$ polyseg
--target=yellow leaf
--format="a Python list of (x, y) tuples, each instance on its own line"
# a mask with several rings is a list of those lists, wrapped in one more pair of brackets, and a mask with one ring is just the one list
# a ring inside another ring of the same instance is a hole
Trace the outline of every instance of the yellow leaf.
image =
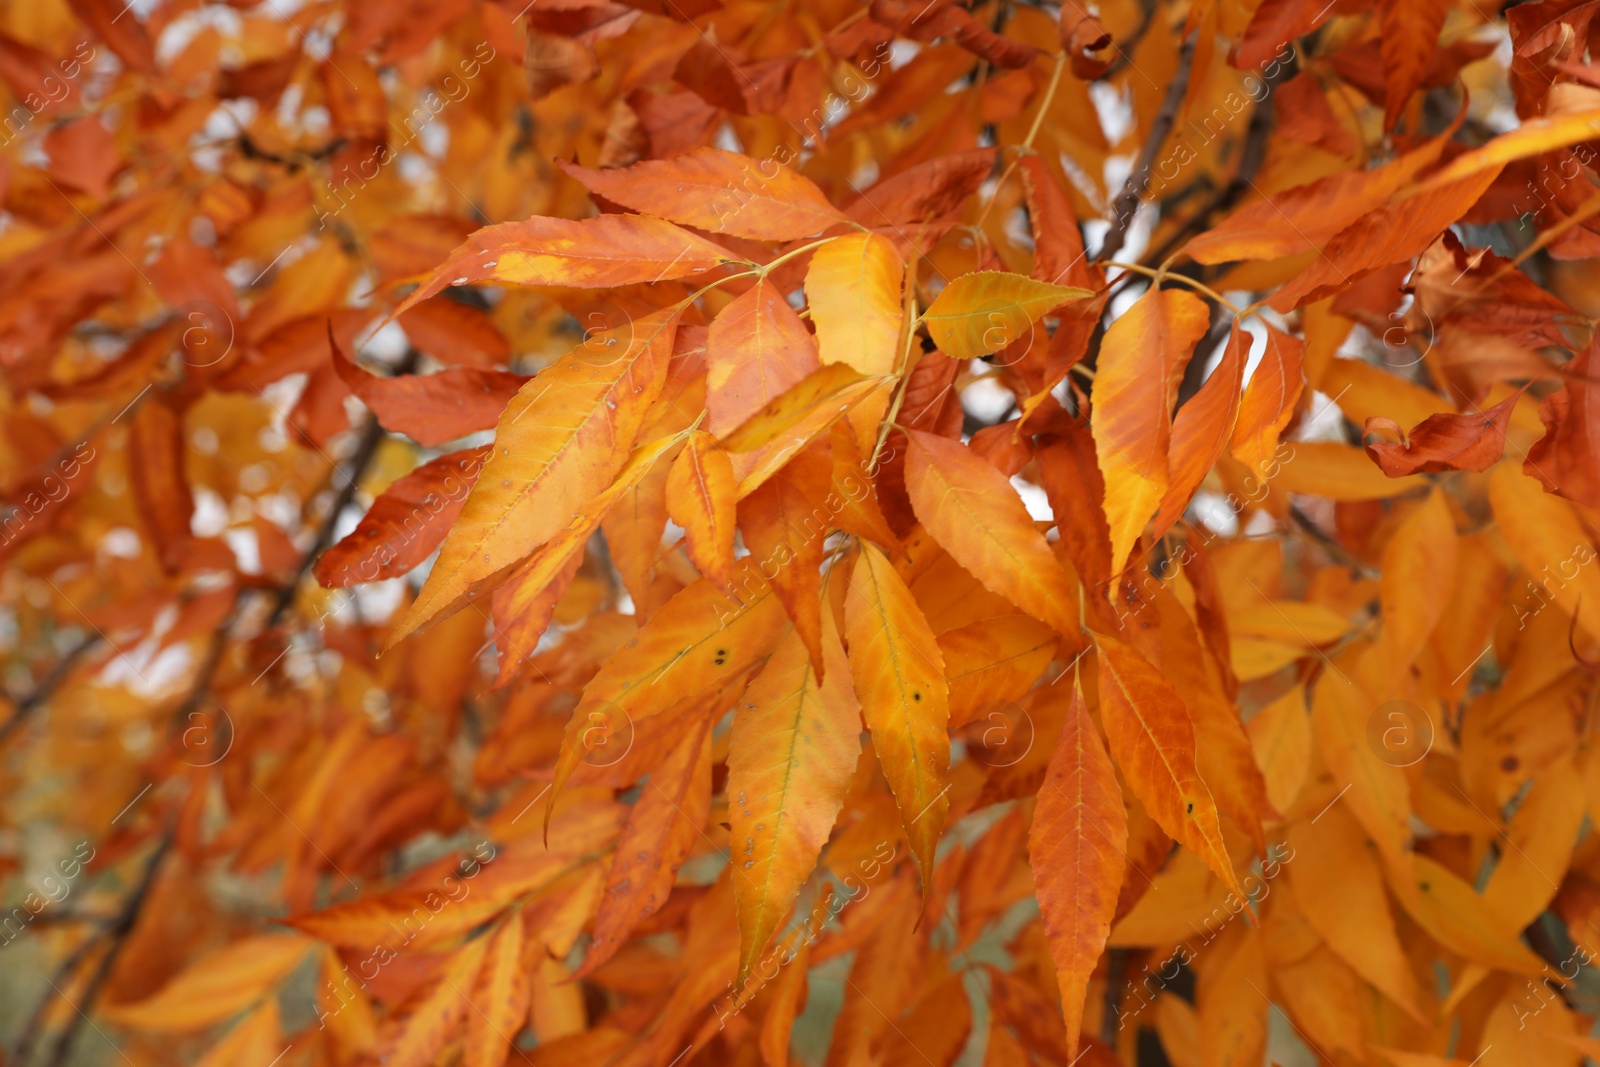
[(948, 693), (942, 656), (932, 631), (906, 585), (880, 550), (865, 542), (850, 578), (845, 607), (850, 666), (864, 719), (886, 777), (893, 792), (927, 893), (932, 884), (934, 854), (949, 806), (946, 778), (950, 760)]
[(842, 806), (860, 754), (861, 710), (851, 685), (850, 670), (830, 610), (823, 613), (824, 681), (818, 681), (803, 642), (791, 629), (741, 699), (735, 711), (727, 763), (732, 879), (741, 937), (739, 984), (743, 986), (814, 867)]
[(673, 463), (666, 487), (668, 514), (685, 532), (688, 555), (703, 575), (724, 591), (731, 591), (735, 525), (736, 489), (734, 472), (726, 453), (717, 448), (710, 434), (697, 430), (690, 433), (688, 442)]
[(1419, 1008), (1418, 986), (1395, 926), (1384, 881), (1383, 870), (1354, 816), (1337, 803), (1314, 818), (1291, 826), (1288, 837), (1294, 856), (1286, 867), (1303, 915), (1334, 953), (1419, 1022), (1425, 1021)]
[(528, 976), (523, 965), (524, 929), (521, 908), (513, 908), (505, 922), (489, 939), (482, 968), (472, 994), (463, 1059), (464, 1067), (501, 1067), (505, 1062), (514, 1041), (523, 1028), (526, 1017), (529, 992)]
[[(1600, 567), (1596, 567), (1592, 536), (1571, 504), (1559, 497), (1546, 493), (1537, 481), (1525, 475), (1515, 463), (1503, 462), (1490, 472), (1488, 497), (1500, 531), (1537, 593), (1518, 593), (1517, 603), (1538, 606), (1550, 598), (1568, 618), (1576, 614), (1578, 625), (1592, 638), (1600, 638)], [(1519, 627), (1528, 611), (1518, 607)]]
[(1403, 192), (1397, 199), (1402, 201), (1440, 189), (1462, 179), (1490, 169), (1497, 170), (1510, 162), (1600, 137), (1600, 111), (1593, 110), (1553, 117), (1535, 117), (1522, 120), (1514, 129), (1491, 139), (1480, 147), (1461, 154), (1422, 181)]
[(1530, 926), (1553, 900), (1570, 866), (1585, 812), (1586, 790), (1570, 753), (1554, 762), (1538, 776), (1512, 818), (1504, 840), (1507, 846), (1484, 888), (1483, 898), (1496, 913), (1507, 917), (1516, 930)]
[(1441, 593), (1454, 587), (1458, 552), (1454, 520), (1442, 494), (1434, 491), (1400, 523), (1383, 552), (1380, 598), (1384, 629), (1383, 648), (1388, 659), (1389, 677), (1397, 682), (1423, 652), (1448, 603)]
[(1054, 308), (1093, 295), (1089, 290), (1042, 282), (1020, 275), (997, 271), (979, 271), (959, 276), (951, 281), (921, 316), (938, 348), (953, 359), (973, 359), (1002, 350), (1030, 335), (1039, 319)]
[(1394, 882), (1398, 897), (1423, 930), (1443, 945), (1472, 961), (1537, 978), (1545, 969), (1544, 962), (1521, 942), (1511, 920), (1496, 913), (1488, 902), (1466, 882), (1438, 862), (1421, 853), (1411, 853), (1409, 871), (1396, 871)]
[(844, 364), (867, 376), (891, 373), (898, 363), (903, 345), (904, 308), (901, 297), (905, 272), (904, 264), (891, 242), (876, 233), (860, 233), (839, 237), (822, 246), (812, 256), (804, 285), (823, 365)]
[(1305, 494), (1342, 502), (1386, 499), (1404, 494), (1427, 485), (1426, 479), (1417, 474), (1390, 479), (1361, 449), (1331, 442), (1297, 442), (1280, 446), (1279, 453), (1265, 465), (1270, 488), (1275, 491)]
[(823, 366), (776, 397), (722, 438), (720, 443), (731, 453), (748, 453), (769, 444), (790, 430), (817, 409), (831, 411), (830, 418), (837, 417), (870, 391), (878, 379), (863, 379), (850, 365), (830, 364)]
[(1246, 724), (1246, 730), (1264, 779), (1268, 801), (1279, 813), (1288, 811), (1301, 790), (1309, 767), (1312, 744), (1310, 722), (1306, 709), (1304, 687), (1296, 686), (1261, 710)]
[(524, 385), (501, 416), (493, 449), (417, 599), (397, 624), (384, 645), (387, 649), (467, 595), (471, 584), (514, 564), (571, 524), (612, 481), (625, 462), (650, 405), (661, 390), (680, 309), (673, 307), (588, 339)]
[[(1312, 726), (1318, 752), (1339, 789), (1345, 790), (1339, 802), (1347, 804), (1390, 866), (1403, 864), (1411, 848), (1409, 787), (1405, 776), (1385, 749), (1383, 759), (1370, 740), (1372, 716), (1383, 709), (1352, 673), (1355, 657), (1347, 654), (1330, 665), (1316, 682), (1312, 700)], [(1396, 711), (1401, 725), (1412, 726), (1404, 711)], [(1379, 722), (1387, 729), (1389, 721), (1386, 717)], [(1410, 752), (1401, 752), (1402, 758), (1411, 759)]]

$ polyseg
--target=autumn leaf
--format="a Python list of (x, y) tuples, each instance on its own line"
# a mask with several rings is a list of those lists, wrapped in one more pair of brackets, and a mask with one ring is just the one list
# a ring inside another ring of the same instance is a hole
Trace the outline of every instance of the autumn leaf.
[(738, 153), (704, 147), (668, 160), (645, 161), (622, 169), (596, 170), (563, 163), (562, 169), (593, 192), (610, 201), (647, 214), (706, 231), (759, 240), (782, 241), (805, 237), (846, 221), (816, 186), (800, 175), (770, 161), (763, 164)]
[(701, 431), (692, 431), (673, 463), (666, 485), (668, 515), (684, 529), (689, 556), (699, 570), (722, 589), (731, 591), (735, 526), (736, 486), (734, 470), (725, 453), (717, 448), (710, 435)]
[(950, 761), (948, 693), (941, 652), (922, 612), (885, 556), (872, 544), (864, 544), (849, 579), (845, 607), (849, 660), (862, 715), (892, 790), (927, 893), (932, 885), (934, 854), (949, 805), (946, 777)]
[(1072, 586), (1004, 476), (960, 444), (922, 431), (910, 430), (905, 481), (915, 512), (926, 528), (953, 557), (994, 591), (1063, 633), (1077, 633), (1078, 619), (1070, 607), (1075, 599)]
[(954, 278), (922, 314), (922, 320), (939, 349), (954, 359), (971, 359), (998, 352), (1032, 334), (1042, 342), (1044, 333), (1035, 326), (1040, 318), (1057, 307), (1093, 295), (1089, 290), (1036, 281), (1025, 277), (990, 271), (980, 271)]
[(1419, 473), (1439, 473), (1450, 470), (1484, 471), (1500, 460), (1506, 444), (1506, 430), (1517, 402), (1522, 397), (1519, 391), (1485, 411), (1459, 415), (1444, 413), (1433, 414), (1406, 432), (1390, 419), (1376, 417), (1366, 420), (1365, 437), (1390, 431), (1399, 441), (1375, 440), (1365, 444), (1366, 451), (1387, 475), (1395, 477)]
[(1076, 685), (1066, 701), (1065, 722), (1040, 789), (1029, 835), (1029, 853), (1045, 928), (1060, 985), (1069, 1056), (1077, 1057), (1084, 1007), (1084, 997), (1110, 929), (1125, 868), (1127, 817), (1112, 765)]
[(622, 465), (649, 406), (661, 388), (679, 311), (671, 308), (591, 339), (527, 383), (502, 414), (493, 449), (419, 596), (388, 640), (388, 648), (468, 594), (471, 583), (493, 574), (548, 541), (606, 487)]
[(1216, 805), (1195, 764), (1195, 731), (1182, 698), (1143, 657), (1118, 641), (1095, 635), (1103, 719), (1110, 750), (1133, 789), (1152, 816), (1169, 835), (1194, 851), (1241, 899), (1243, 895), (1222, 838)]
[(714, 436), (723, 436), (819, 367), (816, 342), (779, 291), (764, 279), (728, 305), (712, 323), (707, 342), (707, 356), (709, 429)]
[(108, 1010), (106, 1016), (123, 1026), (164, 1032), (193, 1031), (227, 1019), (269, 994), (303, 959), (312, 942), (297, 936), (264, 935), (245, 939), (196, 960), (148, 998)]
[(437, 981), (385, 1040), (379, 1054), (385, 1063), (416, 1067), (432, 1063), (458, 1023), (472, 1009), (464, 991), (472, 989), (489, 941), (480, 937), (451, 953)]
[(453, 251), (448, 259), (399, 305), (395, 313), (401, 314), (449, 286), (488, 281), (522, 286), (608, 287), (681, 278), (738, 261), (734, 254), (671, 223), (646, 216), (602, 215), (579, 221), (536, 217), (522, 222), (500, 224), (482, 229)]
[(406, 434), (422, 445), (436, 446), (494, 427), (505, 407), (527, 379), (502, 371), (473, 368), (448, 368), (433, 374), (380, 377), (361, 369), (345, 355), (330, 334), (335, 369), (347, 386), (370, 408), (387, 430)]
[(1248, 354), (1249, 337), (1236, 323), (1230, 334), (1221, 360), (1197, 393), (1178, 412), (1172, 424), (1168, 468), (1169, 482), (1154, 521), (1153, 535), (1160, 537), (1183, 513), (1194, 493), (1234, 435), (1240, 407), (1243, 373)]
[(1392, 127), (1428, 70), (1450, 5), (1442, 0), (1421, 0), (1410, 3), (1388, 2), (1380, 6), (1382, 53), (1384, 61), (1385, 126)]
[(1249, 1067), (1297, 1058), (1413, 1067), (1571, 1064), (1600, 1047), (1586, 985), (1600, 900), (1600, 764), (1589, 738), (1600, 675), (1600, 454), (1594, 420), (1600, 4), (1287, 0), (971, 5), (952, 0), (744, 6), (709, 0), (349, 3), (196, 19), (182, 6), (76, 0), (0, 10), (0, 81), (10, 102), (0, 146), (0, 540), (7, 821), (0, 871), (19, 1064), (81, 1059), (92, 1028), (150, 1067), (286, 1067), (293, 1063), (575, 1067), (1041, 1064)]
[(482, 967), (470, 1001), (474, 1009), (469, 1016), (463, 1061), (466, 1067), (501, 1067), (510, 1055), (511, 1043), (524, 1027), (530, 986), (521, 965), (525, 942), (522, 912), (514, 909), (503, 926), (492, 935), (485, 949)]
[(403, 575), (417, 567), (440, 545), (462, 508), (488, 454), (487, 446), (442, 455), (395, 481), (378, 496), (356, 527), (316, 561), (315, 575), (324, 586), (336, 588)]
[(702, 720), (674, 747), (634, 803), (631, 819), (617, 843), (595, 921), (594, 935), (581, 967), (574, 974), (582, 978), (606, 962), (622, 947), (635, 927), (665, 903), (679, 869), (700, 837), (710, 804), (710, 723)]
[(780, 641), (771, 659), (750, 685), (735, 712), (729, 755), (730, 853), (741, 940), (739, 983), (742, 987), (813, 869), (843, 804), (860, 752), (861, 708), (851, 687), (850, 670), (830, 612), (824, 615), (822, 634), (825, 680), (819, 680), (804, 645), (794, 633)]
[(1092, 427), (1098, 463), (1106, 486), (1105, 510), (1111, 535), (1111, 574), (1122, 573), (1133, 544), (1155, 512), (1170, 483), (1168, 452), (1172, 425), (1171, 411), (1177, 379), (1207, 327), (1208, 314), (1202, 301), (1184, 290), (1150, 290), (1107, 329), (1102, 348), (1104, 356), (1096, 375)]
[(657, 715), (683, 700), (719, 695), (743, 679), (750, 669), (764, 661), (783, 624), (783, 610), (749, 556), (736, 564), (733, 583), (740, 599), (733, 599), (705, 578), (687, 587), (666, 603), (633, 638), (609, 656), (583, 688), (583, 694), (569, 721), (554, 776), (557, 789), (596, 745), (627, 737), (642, 719)]
[(844, 364), (867, 376), (892, 372), (901, 360), (904, 312), (901, 296), (906, 268), (890, 242), (877, 234), (867, 233), (834, 238), (813, 253), (805, 279), (805, 291), (817, 333), (820, 361), (825, 365)]

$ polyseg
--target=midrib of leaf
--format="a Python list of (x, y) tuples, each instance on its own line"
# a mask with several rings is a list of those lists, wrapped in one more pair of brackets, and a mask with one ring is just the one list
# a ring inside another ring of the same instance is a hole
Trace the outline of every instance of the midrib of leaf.
[(874, 610), (882, 625), (890, 663), (896, 683), (896, 689), (900, 696), (899, 703), (906, 731), (914, 774), (914, 788), (921, 801), (924, 773), (917, 747), (912, 714), (909, 703), (905, 698), (906, 682), (901, 666), (901, 659), (896, 653), (896, 645), (890, 634), (898, 630), (889, 619), (881, 586), (878, 580), (875, 567), (869, 560), (868, 575), (876, 593)]
[[(667, 319), (640, 344), (638, 350), (631, 359), (626, 360), (626, 366), (583, 414), (582, 418), (537, 474), (523, 487), (514, 493), (510, 501), (501, 511), (501, 519), (495, 525), (504, 521), (504, 515), (544, 481), (556, 464), (568, 455), (579, 436), (592, 425), (597, 412), (616, 394), (624, 379), (629, 377), (643, 355), (652, 349), (661, 331), (676, 324), (677, 316), (673, 315)], [(544, 396), (542, 392), (522, 414), (526, 414)], [(615, 413), (620, 408), (613, 406), (605, 409)]]
[[(1002, 658), (989, 661), (986, 665), (954, 676), (946, 675), (947, 683), (955, 680), (968, 678), (985, 672), (1001, 665), (1013, 662), (1053, 642), (1049, 638), (1048, 640)], [(1059, 636), (1053, 634), (1054, 639), (1059, 641)]]
[[(651, 684), (660, 679), (670, 669), (692, 652), (728, 630), (731, 625), (741, 619), (766, 599), (770, 593), (771, 583), (763, 585), (761, 593), (751, 595), (748, 601), (725, 617), (726, 621), (715, 629), (696, 640), (655, 671), (639, 676), (638, 681), (642, 682), (647, 678), (652, 678)], [(701, 689), (685, 695), (694, 695), (708, 688), (702, 685)]]
[(1107, 664), (1118, 689), (1137, 720), (1141, 729), (1149, 740), (1173, 784), (1181, 789), (1180, 780), (1167, 756), (1163, 746), (1158, 742), (1155, 734), (1139, 708), (1138, 703), (1133, 699), (1116, 668), (1108, 659)]
[[(786, 804), (795, 767), (794, 759), (799, 735), (798, 724), (802, 720), (806, 695), (809, 690), (812, 674), (808, 659), (804, 659), (802, 669), (802, 677), (799, 688), (788, 698), (794, 702), (794, 711), (788, 731), (789, 735), (786, 758), (782, 763), (785, 769), (772, 832), (772, 844), (763, 865), (765, 869), (758, 891), (759, 910), (766, 911), (771, 878), (782, 826), (787, 813)], [(752, 958), (741, 962), (741, 977), (746, 976), (754, 958), (765, 947), (764, 943), (752, 944)], [(764, 770), (770, 770), (780, 764), (775, 763)]]

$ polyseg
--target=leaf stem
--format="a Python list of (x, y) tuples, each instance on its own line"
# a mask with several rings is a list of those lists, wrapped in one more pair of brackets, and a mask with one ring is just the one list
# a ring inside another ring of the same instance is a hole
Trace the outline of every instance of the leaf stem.
[(906, 329), (899, 358), (896, 367), (896, 375), (901, 378), (890, 408), (880, 426), (876, 443), (867, 470), (876, 470), (878, 459), (902, 405), (907, 384), (907, 374), (911, 347), (920, 319), (917, 312), (916, 299), (915, 263), (909, 266), (906, 282), (906, 296), (904, 310)]
[[(1117, 261), (1108, 261), (1104, 266), (1118, 268), (1150, 277), (1158, 283), (1164, 280), (1170, 280), (1182, 283), (1228, 308), (1238, 317), (1244, 317), (1248, 312), (1239, 308), (1226, 298), (1207, 285), (1183, 274), (1171, 273), (1161, 269), (1147, 267), (1140, 264)], [(1252, 304), (1251, 311), (1257, 306)]]
[(1066, 60), (1066, 51), (1056, 54), (1055, 65), (1042, 100), (1023, 143), (1019, 146), (1021, 150), (1016, 154), (998, 180), (993, 194), (985, 204), (978, 218), (974, 224), (974, 228), (981, 228), (997, 199), (1000, 191), (1016, 169), (1022, 157), (1033, 152), (1033, 145), (1042, 127), (1042, 123), (1052, 104), (1060, 83)]

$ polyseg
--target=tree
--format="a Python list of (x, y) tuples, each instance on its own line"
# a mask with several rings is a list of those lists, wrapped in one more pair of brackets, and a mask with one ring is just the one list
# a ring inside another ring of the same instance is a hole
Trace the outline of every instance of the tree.
[(0, 598), (6, 658), (3, 960), (12, 1062), (290, 1065), (1089, 1064), (1573, 1064), (1596, 1058), (1600, 766), (1590, 749), (1600, 660), (1600, 398), (1595, 397), (1600, 111), (1592, 3), (1547, 0), (1509, 7), (1416, 0), (1071, 1), (443, 0), (405, 4), (213, 5), (67, 0), (0, 13), (1, 193)]

